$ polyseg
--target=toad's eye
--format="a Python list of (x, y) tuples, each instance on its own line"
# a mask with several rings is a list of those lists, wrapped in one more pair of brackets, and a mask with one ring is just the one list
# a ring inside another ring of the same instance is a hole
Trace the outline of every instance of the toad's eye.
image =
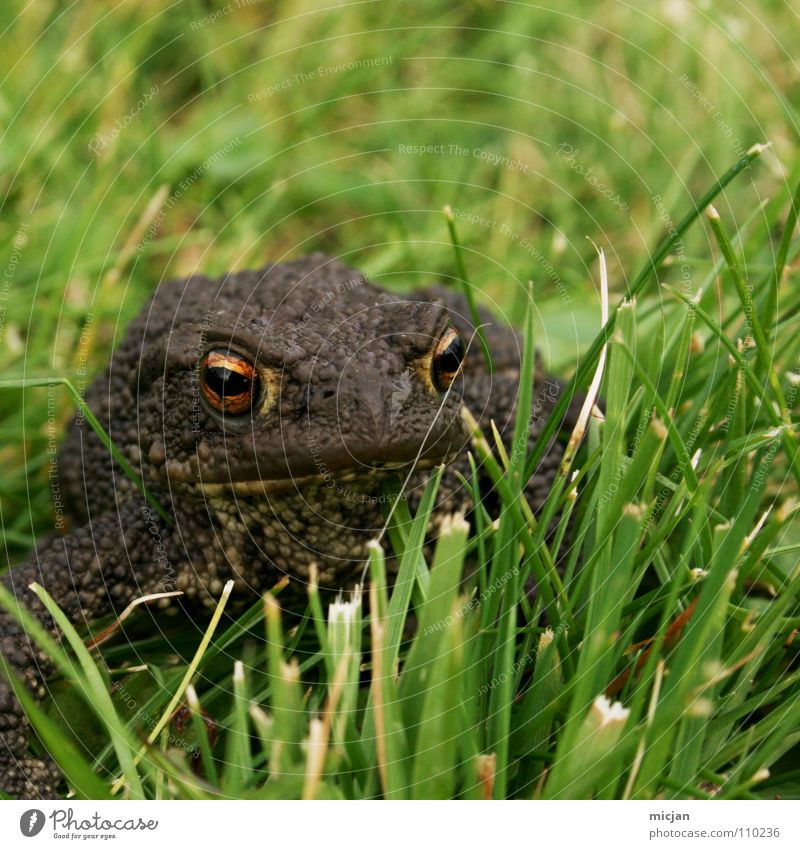
[(203, 359), (200, 370), (200, 382), (203, 393), (209, 404), (217, 411), (231, 415), (240, 415), (250, 410), (258, 398), (260, 389), (260, 380), (252, 362), (233, 352), (222, 350), (212, 350)]
[(435, 387), (440, 391), (446, 391), (455, 379), (462, 365), (465, 353), (463, 342), (455, 329), (450, 328), (443, 336), (437, 345), (431, 361), (432, 379)]

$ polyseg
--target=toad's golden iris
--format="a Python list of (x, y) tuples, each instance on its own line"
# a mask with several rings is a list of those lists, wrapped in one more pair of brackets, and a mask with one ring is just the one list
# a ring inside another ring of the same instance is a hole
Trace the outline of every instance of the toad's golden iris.
[(259, 394), (259, 377), (252, 363), (234, 352), (221, 350), (213, 350), (207, 353), (201, 365), (201, 385), (204, 396), (213, 409), (226, 414), (239, 415), (251, 409)]
[(462, 366), (465, 354), (463, 342), (460, 336), (454, 328), (450, 328), (440, 340), (433, 354), (431, 363), (433, 384), (440, 391), (446, 391), (453, 382)]

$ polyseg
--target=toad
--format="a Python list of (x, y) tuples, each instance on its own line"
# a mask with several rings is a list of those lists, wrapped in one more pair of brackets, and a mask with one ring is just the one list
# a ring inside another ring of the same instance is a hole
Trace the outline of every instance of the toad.
[[(4, 585), (55, 634), (55, 625), (28, 586), (35, 580), (44, 586), (74, 624), (119, 612), (142, 595), (177, 590), (191, 603), (215, 606), (225, 583), (232, 579), (236, 597), (251, 600), (288, 577), (280, 599), (285, 606), (300, 603), (313, 570), (320, 587), (331, 592), (355, 585), (363, 573), (368, 544), (385, 525), (381, 483), (389, 475), (397, 475), (412, 506), (432, 468), (446, 463), (434, 516), (470, 508), (459, 474), (469, 475), (468, 438), (460, 413), (465, 405), (487, 432), (491, 420), (510, 444), (518, 392), (522, 340), (512, 328), (483, 312), (480, 317), (494, 368), (487, 368), (465, 298), (442, 287), (402, 296), (381, 289), (335, 259), (317, 255), (212, 279), (199, 275), (163, 283), (130, 326), (105, 371), (86, 392), (86, 402), (151, 495), (150, 502), (79, 414), (59, 453), (60, 496), (69, 512), (70, 533), (40, 543), (28, 560), (3, 576)], [(61, 781), (53, 762), (29, 754), (29, 723), (6, 681), (0, 677), (0, 789), (15, 796), (56, 796)], [(0, 653), (35, 695), (43, 697), (50, 665), (15, 621), (0, 612)], [(537, 373), (528, 444), (532, 446), (563, 388), (559, 382)], [(533, 510), (541, 507), (560, 460), (561, 444), (554, 440), (525, 489)]]

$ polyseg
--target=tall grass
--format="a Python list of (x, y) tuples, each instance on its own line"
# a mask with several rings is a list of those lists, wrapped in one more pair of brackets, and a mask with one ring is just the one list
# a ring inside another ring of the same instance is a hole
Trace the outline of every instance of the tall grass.
[[(793, 791), (793, 758), (800, 740), (800, 682), (794, 662), (800, 583), (789, 532), (798, 510), (793, 479), (796, 461), (796, 339), (783, 315), (765, 316), (773, 269), (747, 279), (736, 256), (748, 233), (731, 238), (711, 209), (722, 256), (692, 296), (672, 299), (661, 312), (664, 356), (656, 356), (641, 340), (643, 321), (637, 300), (624, 300), (608, 335), (609, 359), (604, 385), (605, 417), (590, 424), (592, 432), (577, 459), (579, 475), (557, 479), (548, 508), (556, 515), (568, 508), (571, 530), (553, 535), (527, 511), (521, 492), (525, 459), (491, 453), (486, 435), (474, 432), (475, 455), (487, 468), (501, 499), (496, 517), (478, 500), (474, 513), (487, 517), (475, 536), (461, 514), (444, 520), (429, 563), (424, 538), (441, 475), (433, 474), (414, 518), (401, 499), (389, 517), (391, 545), (400, 564), (397, 582), (387, 589), (385, 549), (377, 540), (371, 546), (367, 613), (361, 593), (323, 608), (313, 581), (306, 615), (287, 633), (272, 595), (199, 649), (189, 669), (115, 671), (126, 700), (108, 696), (107, 671), (90, 657), (76, 633), (45, 596), (79, 661), (75, 663), (37, 628), (32, 633), (95, 715), (94, 733), (108, 742), (94, 764), (78, 747), (75, 727), (55, 734), (52, 717), (26, 700), (35, 726), (75, 786), (97, 793), (179, 797), (428, 798), (749, 797)], [(534, 337), (530, 299), (521, 385), (530, 402)], [(179, 696), (191, 680), (188, 707), (194, 721), (178, 735), (171, 720)], [(717, 279), (729, 290), (720, 323), (704, 308)], [(162, 679), (144, 704), (128, 694), (153, 677)], [(767, 352), (743, 341), (757, 320), (756, 338), (775, 340)], [(467, 557), (476, 567), (466, 587), (460, 580)], [(525, 587), (534, 573), (539, 587), (532, 601)], [(161, 717), (149, 734), (143, 717)], [(149, 744), (142, 759), (137, 738), (146, 736)], [(568, 562), (566, 574), (547, 568)], [(753, 303), (742, 309), (743, 292)]]

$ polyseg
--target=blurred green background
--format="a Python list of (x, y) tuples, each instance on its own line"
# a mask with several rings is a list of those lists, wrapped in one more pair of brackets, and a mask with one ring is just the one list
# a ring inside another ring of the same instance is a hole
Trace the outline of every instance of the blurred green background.
[[(566, 375), (600, 324), (594, 242), (606, 249), (615, 299), (656, 242), (704, 190), (754, 143), (771, 141), (771, 150), (726, 192), (718, 206), (733, 229), (755, 214), (763, 200), (785, 194), (797, 171), (798, 15), (787, 3), (692, 3), (676, 0), (636, 6), (621, 2), (531, 4), (520, 2), (352, 2), (322, 10), (310, 2), (57, 2), (7, 2), (2, 7), (3, 50), (0, 54), (0, 177), (2, 181), (0, 333), (4, 377), (65, 375), (81, 386), (102, 367), (126, 323), (162, 278), (198, 271), (217, 273), (320, 250), (340, 256), (387, 286), (405, 289), (456, 273), (442, 207), (453, 206), (470, 278), (486, 303), (518, 316), (524, 282), (534, 280), (541, 347), (552, 368)], [(74, 407), (63, 389), (0, 393), (0, 520), (10, 560), (23, 553), (49, 520), (48, 464)], [(693, 266), (708, 268), (714, 253), (702, 223), (684, 243)]]

